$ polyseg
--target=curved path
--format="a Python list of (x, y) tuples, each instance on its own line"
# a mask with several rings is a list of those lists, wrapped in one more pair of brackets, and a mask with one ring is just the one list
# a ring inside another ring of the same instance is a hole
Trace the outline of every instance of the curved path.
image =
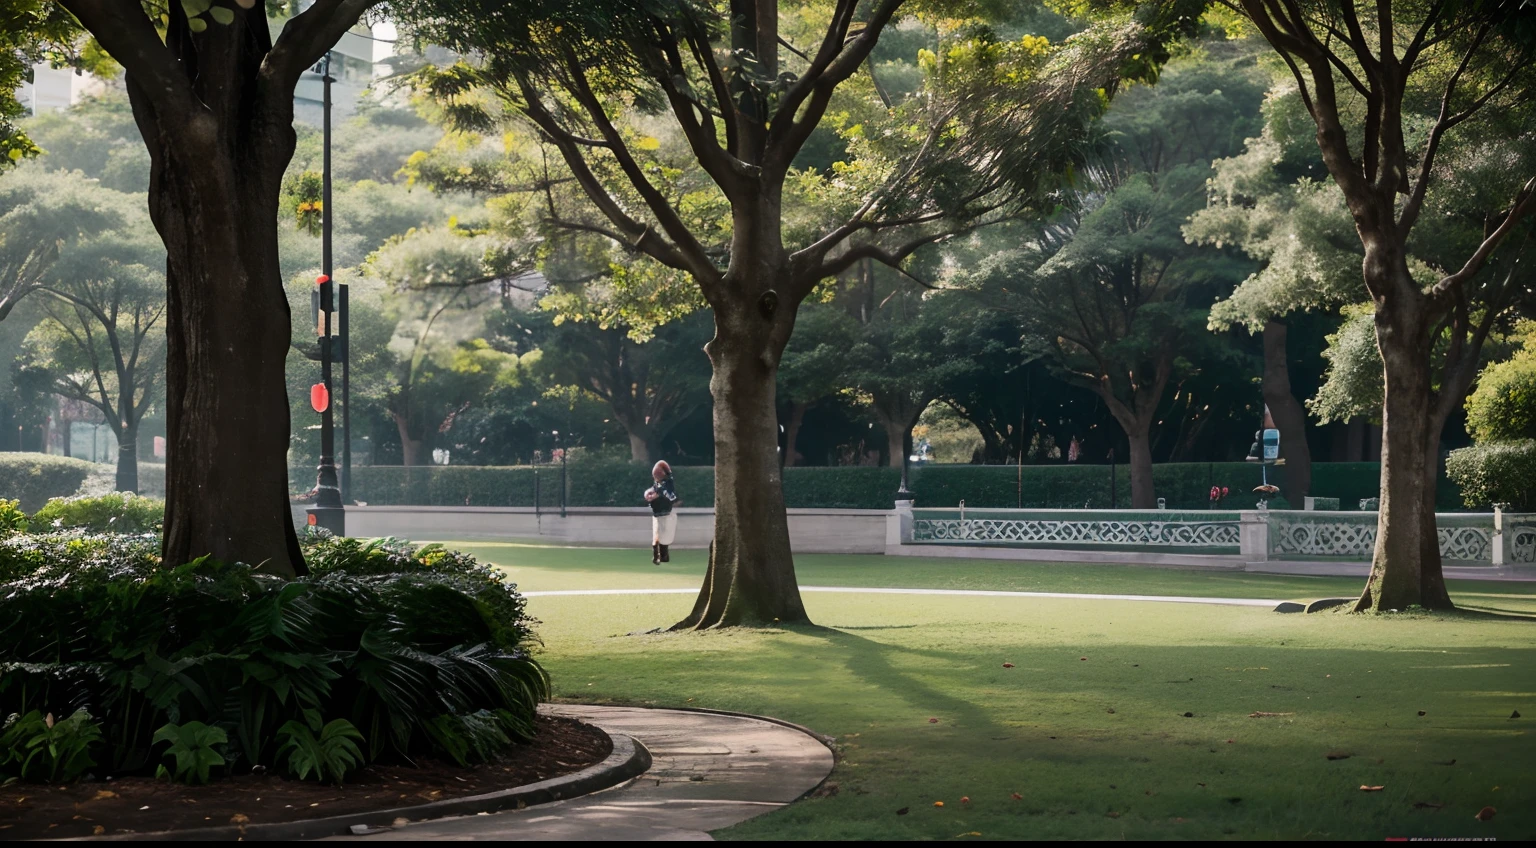
[(578, 705), (550, 705), (542, 709), (552, 714), (580, 719), (612, 733), (629, 735), (644, 744), (653, 757), (648, 772), (618, 787), (582, 797), (505, 813), (439, 819), (406, 825), (368, 836), (333, 837), (354, 840), (710, 840), (709, 831), (726, 827), (786, 805), (818, 786), (832, 770), (833, 756), (827, 747), (804, 731), (756, 718), (689, 711)]
[[(909, 594), (918, 595), (1043, 598), (1135, 601), (1274, 607), (1282, 601), (1269, 599), (1172, 596), (1046, 592), (901, 588), (876, 588), (800, 586), (800, 592), (887, 594)], [(557, 590), (520, 592), (525, 597), (603, 595), (699, 594), (697, 588), (638, 589)]]

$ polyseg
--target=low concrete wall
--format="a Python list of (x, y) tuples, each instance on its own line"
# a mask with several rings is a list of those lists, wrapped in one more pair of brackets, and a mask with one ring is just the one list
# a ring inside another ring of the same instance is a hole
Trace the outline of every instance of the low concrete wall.
[[(346, 509), (346, 534), (366, 538), (392, 536), (415, 540), (473, 540), (480, 541), (545, 539), (559, 544), (645, 548), (651, 543), (651, 515), (646, 508), (570, 508), (563, 519), (557, 510), (536, 512), (531, 508), (392, 506), (365, 506)], [(794, 552), (884, 554), (887, 546), (887, 512), (878, 510), (788, 509), (791, 546)], [(679, 508), (674, 548), (708, 548), (713, 532), (713, 509)], [(303, 528), (306, 518), (304, 506), (294, 506), (295, 526)]]

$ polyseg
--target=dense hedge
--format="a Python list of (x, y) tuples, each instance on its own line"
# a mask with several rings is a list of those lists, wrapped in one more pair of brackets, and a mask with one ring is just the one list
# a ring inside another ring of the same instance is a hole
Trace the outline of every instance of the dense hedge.
[[(311, 774), (334, 782), (366, 762), (438, 756), (466, 763), (491, 759), (532, 734), (536, 704), (548, 695), (548, 677), (525, 650), (532, 637), (521, 597), (499, 572), (461, 553), (397, 542), (305, 537), (310, 576), (287, 582), (242, 565), (202, 559), (172, 568), (160, 565), (155, 535), (62, 533), (0, 535), (0, 713), (13, 716), (0, 739), (0, 779), (74, 780), (93, 767), (112, 774), (164, 772), (178, 780), (205, 782), (214, 773), (245, 773), (258, 763), (302, 779)], [(7, 756), (44, 746), (38, 758)], [(201, 768), (184, 768), (193, 753)]]
[(21, 510), (31, 513), (42, 507), (50, 498), (74, 496), (88, 475), (96, 466), (85, 460), (39, 453), (0, 452), (0, 498), (19, 500)]
[[(961, 500), (980, 508), (1060, 508), (1111, 507), (1110, 466), (1099, 465), (992, 466), (932, 465), (912, 467), (909, 484), (920, 506), (953, 507)], [(378, 505), (532, 506), (534, 502), (534, 467), (402, 467), (377, 466), (353, 468), (353, 495), (356, 500)], [(783, 486), (788, 507), (889, 509), (900, 478), (898, 469), (862, 467), (785, 468)], [(1154, 466), (1154, 487), (1170, 509), (1206, 509), (1211, 485), (1228, 487), (1232, 493), (1223, 505), (1227, 508), (1251, 508), (1251, 490), (1261, 482), (1261, 467), (1248, 463), (1173, 463)], [(568, 506), (643, 506), (641, 494), (648, 484), (648, 469), (642, 464), (590, 460), (572, 463), (566, 468)], [(1339, 498), (1344, 509), (1357, 509), (1360, 499), (1378, 496), (1380, 463), (1314, 463), (1312, 494)], [(677, 487), (686, 507), (713, 506), (713, 471), (712, 467), (675, 467)], [(560, 505), (560, 466), (538, 467), (540, 506), (553, 509)], [(1122, 508), (1130, 506), (1129, 467), (1117, 465), (1113, 502)], [(1454, 484), (1442, 478), (1439, 495), (1441, 510), (1461, 508), (1460, 492)], [(294, 469), (295, 488), (307, 488), (314, 471)], [(1286, 467), (1271, 468), (1269, 479), (1286, 491)]]
[(1498, 502), (1510, 503), (1515, 511), (1526, 512), (1536, 509), (1536, 440), (1518, 441), (1478, 445), (1450, 452), (1447, 462), (1447, 474), (1459, 486), (1466, 507), (1487, 508)]

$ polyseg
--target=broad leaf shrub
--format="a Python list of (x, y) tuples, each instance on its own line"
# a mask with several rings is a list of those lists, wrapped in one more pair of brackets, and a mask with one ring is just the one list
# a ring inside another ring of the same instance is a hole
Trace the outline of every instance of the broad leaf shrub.
[(27, 531), (29, 524), (29, 519), (25, 512), (19, 508), (19, 501), (13, 500), (0, 499), (0, 537)]
[(19, 500), (19, 508), (27, 512), (32, 512), (42, 507), (50, 498), (73, 496), (96, 465), (79, 459), (38, 453), (0, 452), (0, 498)]
[[(202, 762), (213, 774), (244, 771), (256, 764), (297, 771), (299, 762), (310, 763), (304, 774), (334, 781), (361, 763), (443, 755), (462, 763), (487, 759), (532, 736), (535, 705), (549, 693), (547, 675), (525, 651), (532, 639), (521, 596), (496, 572), (464, 555), (442, 549), (327, 538), (305, 539), (312, 575), (288, 582), (238, 565), (203, 559), (175, 567), (160, 566), (156, 536), (57, 532), (0, 538), (0, 715), (67, 714), (84, 708), (100, 724), (101, 738), (89, 751), (105, 773), (151, 773), (164, 762), (173, 778), (199, 781)], [(291, 750), (294, 734), (278, 735), (290, 721), (318, 731), (325, 762), (313, 763)], [(355, 743), (359, 756), (347, 759), (339, 737)], [(194, 740), (186, 734), (196, 721), (211, 730)]]
[(34, 710), (24, 715), (11, 714), (0, 732), (0, 775), (47, 783), (70, 782), (79, 778), (96, 763), (91, 756), (91, 750), (103, 739), (100, 727), (83, 708), (64, 719), (56, 722), (53, 715)]
[(139, 496), (132, 493), (116, 492), (98, 496), (87, 496), (51, 499), (33, 515), (32, 526), (36, 528), (77, 529), (95, 532), (109, 532), (131, 534), (159, 532), (163, 524), (165, 505), (163, 500)]
[(1536, 511), (1536, 439), (1482, 444), (1450, 452), (1446, 463), (1447, 475), (1458, 484), (1467, 507), (1486, 508), (1495, 503), (1509, 503), (1516, 512)]

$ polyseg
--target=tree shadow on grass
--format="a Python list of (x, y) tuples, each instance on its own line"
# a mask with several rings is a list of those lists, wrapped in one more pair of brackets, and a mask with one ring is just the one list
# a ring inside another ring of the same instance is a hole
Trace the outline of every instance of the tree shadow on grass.
[(947, 714), (946, 721), (959, 721), (974, 729), (1001, 731), (989, 712), (972, 702), (935, 687), (927, 679), (898, 669), (891, 662), (893, 655), (906, 655), (951, 662), (969, 662), (975, 659), (953, 652), (907, 648), (883, 644), (846, 631), (854, 629), (905, 629), (916, 625), (894, 625), (887, 627), (838, 628), (811, 625), (792, 627), (795, 632), (821, 640), (846, 656), (845, 668), (866, 685), (892, 693), (908, 703), (916, 711)]

